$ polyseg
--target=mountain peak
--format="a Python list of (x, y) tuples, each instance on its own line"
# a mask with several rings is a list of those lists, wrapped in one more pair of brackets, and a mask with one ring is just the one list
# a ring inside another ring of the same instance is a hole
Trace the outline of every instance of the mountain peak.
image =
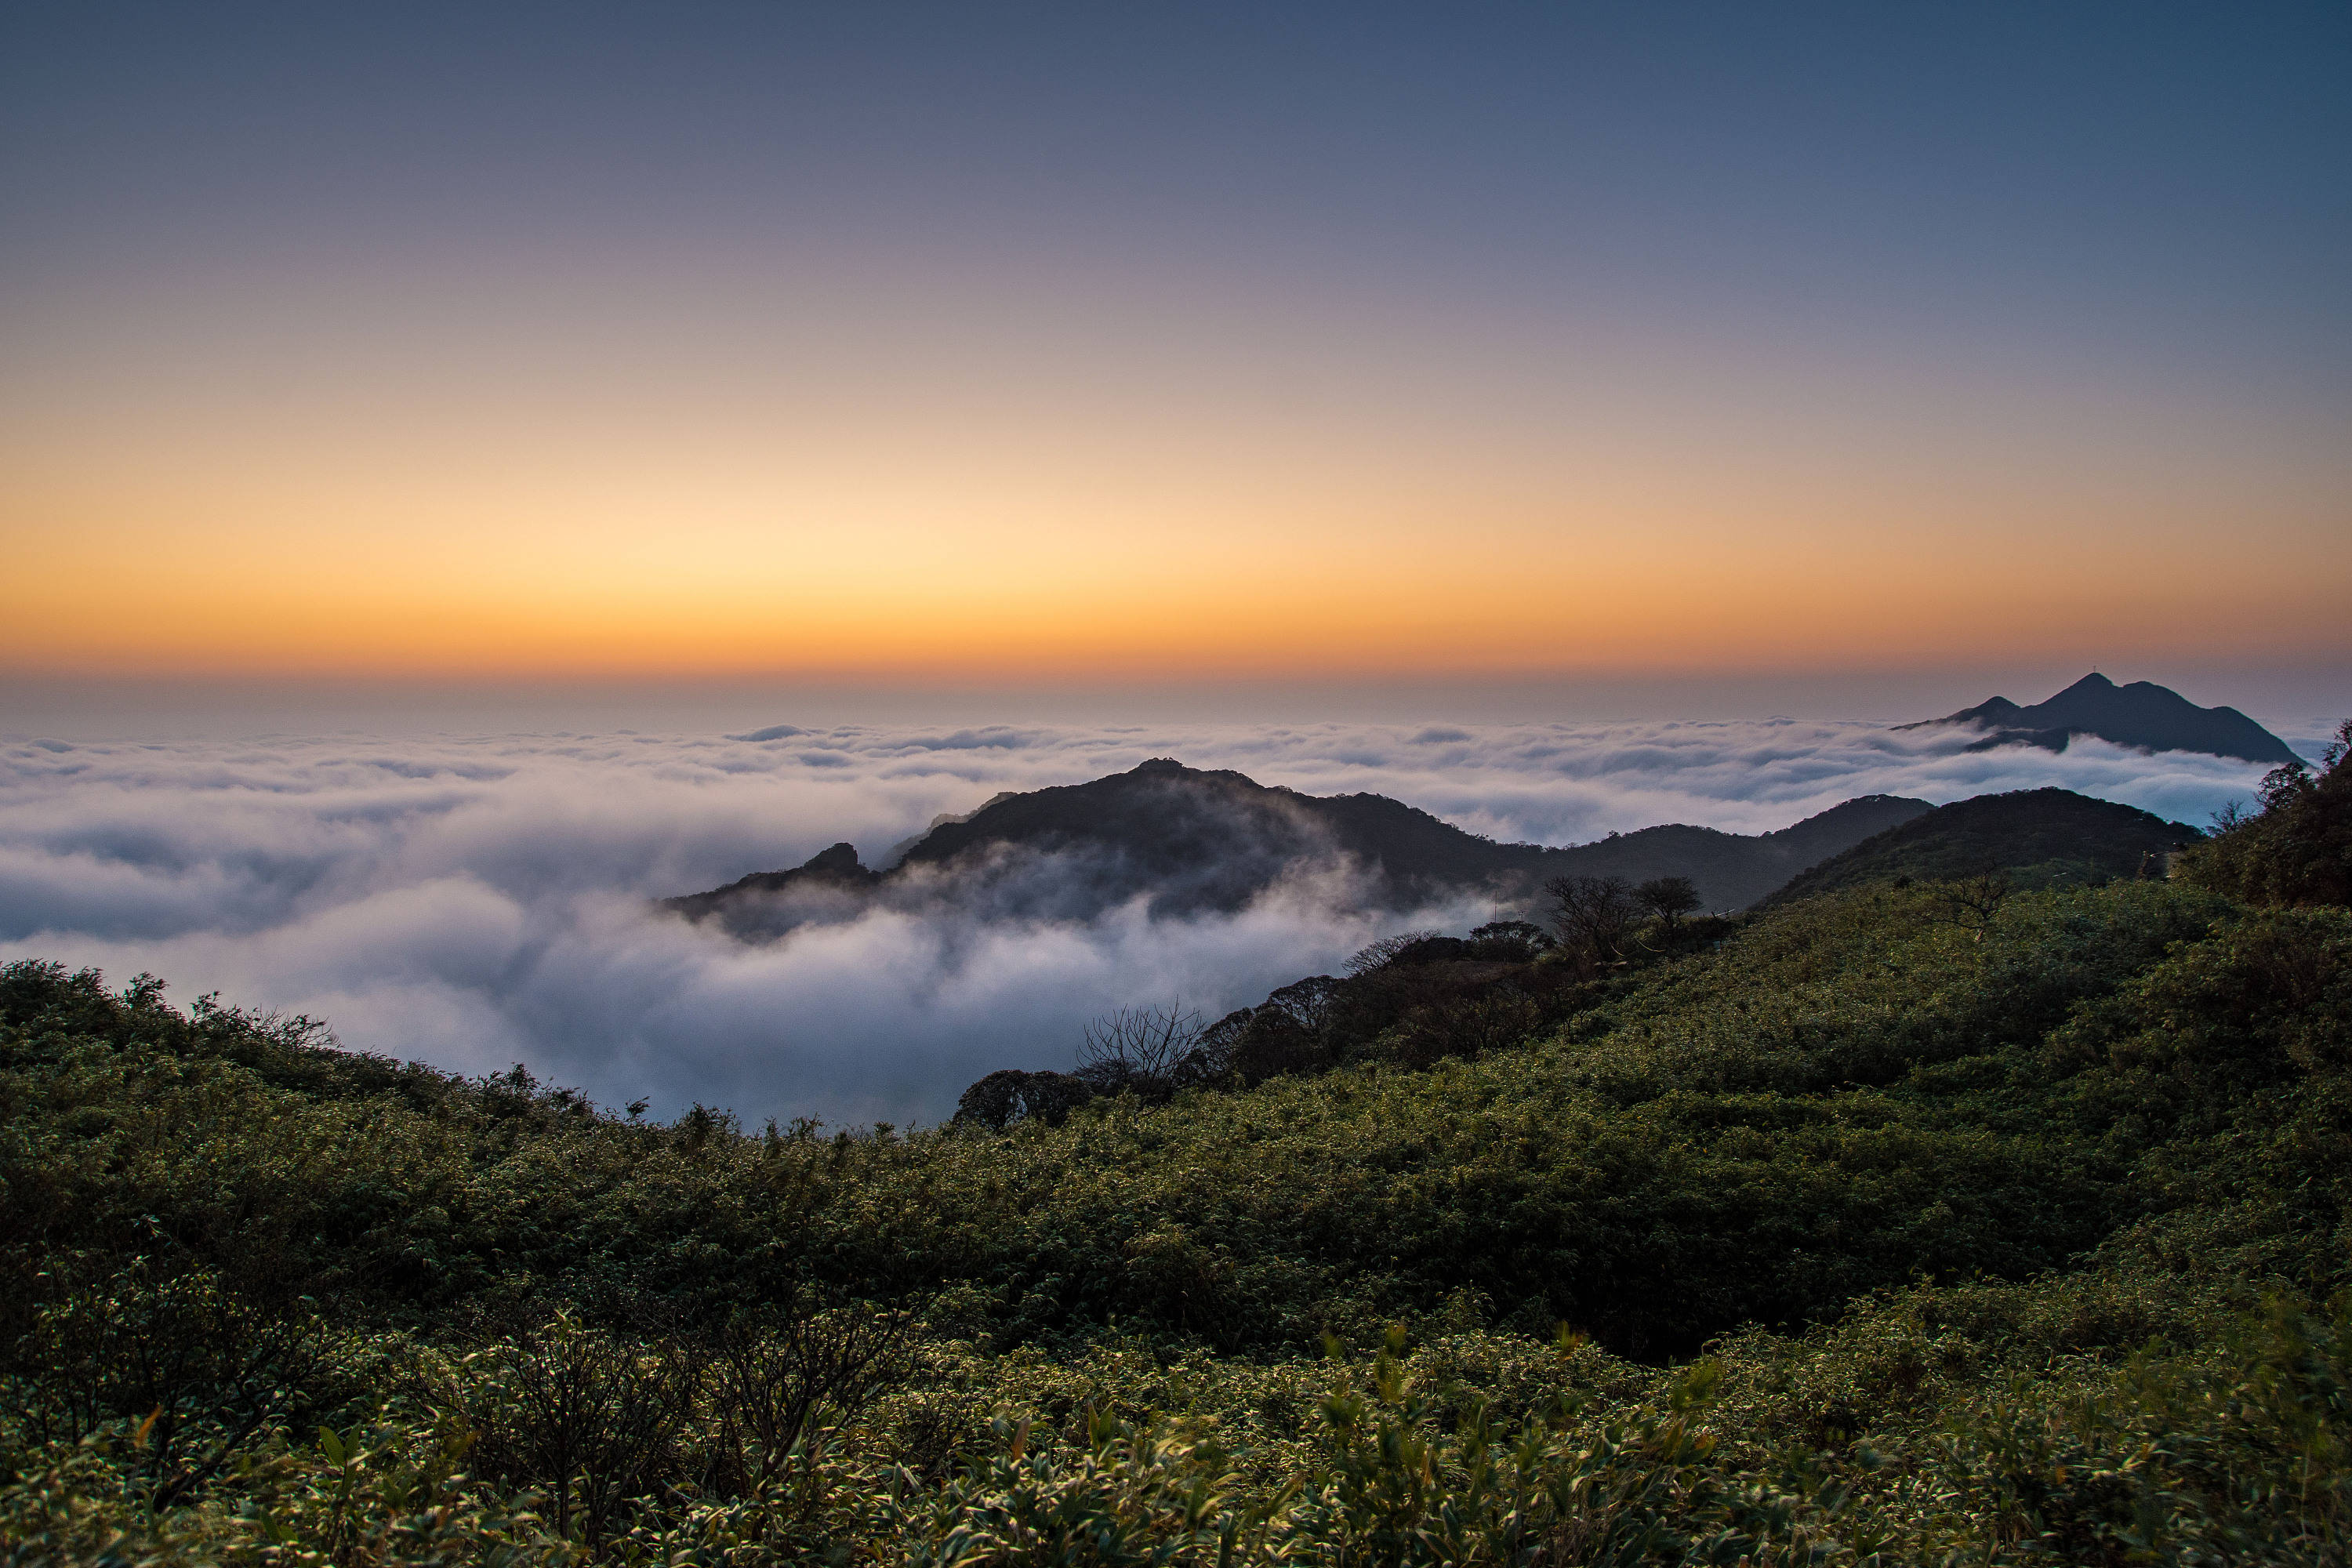
[(1997, 696), (1975, 707), (1900, 728), (1914, 729), (1932, 725), (1974, 724), (1990, 732), (1969, 749), (1989, 750), (2006, 745), (2026, 745), (2062, 752), (2074, 738), (2088, 736), (2139, 750), (2195, 752), (2273, 765), (2302, 762), (2281, 740), (2232, 707), (2200, 708), (2170, 689), (2146, 680), (2121, 686), (2095, 670), (2041, 703), (2024, 707)]
[(805, 872), (837, 877), (858, 877), (866, 874), (854, 845), (847, 842), (838, 842), (813, 857), (800, 868)]

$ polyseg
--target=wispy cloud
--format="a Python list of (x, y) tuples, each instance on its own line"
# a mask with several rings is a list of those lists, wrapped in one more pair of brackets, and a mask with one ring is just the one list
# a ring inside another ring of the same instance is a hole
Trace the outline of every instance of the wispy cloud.
[(163, 974), (184, 1000), (200, 992), (329, 1017), (345, 1044), (476, 1073), (519, 1061), (613, 1103), (647, 1095), (665, 1111), (698, 1099), (763, 1114), (907, 1121), (943, 1115), (964, 1083), (994, 1067), (1066, 1064), (1082, 1021), (1112, 1005), (1178, 995), (1212, 1011), (1255, 999), (1277, 983), (1329, 967), (1385, 929), (1474, 922), (1471, 906), (1381, 917), (1365, 911), (1339, 868), (1292, 878), (1238, 916), (1154, 921), (1137, 904), (1085, 921), (993, 919), (982, 910), (900, 905), (753, 948), (653, 912), (648, 900), (790, 864), (844, 838), (873, 859), (940, 814), (968, 811), (999, 791), (1074, 783), (1165, 754), (1318, 794), (1376, 791), (1496, 837), (1570, 843), (1667, 820), (1761, 832), (1867, 792), (1946, 799), (2054, 784), (2193, 822), (2251, 789), (2258, 770), (2228, 762), (2079, 742), (2065, 752), (1964, 752), (1955, 738), (1854, 723), (1779, 721), (1565, 726), (891, 729), (779, 725), (730, 738), (624, 733), (104, 744), (34, 740), (0, 744), (0, 953)]

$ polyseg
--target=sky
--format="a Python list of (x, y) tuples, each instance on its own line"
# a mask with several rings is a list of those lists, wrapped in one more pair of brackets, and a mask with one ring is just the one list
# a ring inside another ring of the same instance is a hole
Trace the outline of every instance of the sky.
[[(1233, 915), (1155, 919), (1142, 900), (1087, 919), (1013, 918), (950, 885), (754, 943), (688, 924), (654, 905), (850, 841), (873, 866), (941, 813), (967, 813), (999, 792), (1090, 779), (1161, 754), (1318, 794), (1382, 793), (1502, 839), (1571, 843), (1671, 820), (1750, 833), (1778, 829), (1858, 794), (1889, 793), (1941, 803), (2006, 789), (2060, 785), (2196, 825), (2252, 791), (2260, 766), (2179, 752), (2149, 755), (2082, 739), (2062, 754), (2015, 747), (1969, 752), (1975, 731), (1785, 720), (1400, 726), (1369, 723), (766, 727), (736, 733), (556, 733), (0, 742), (0, 963), (26, 959), (100, 968), (117, 987), (152, 972), (180, 1006), (215, 991), (224, 1004), (322, 1017), (342, 1045), (474, 1076), (522, 1063), (541, 1079), (669, 1119), (697, 1102), (731, 1108), (750, 1124), (805, 1114), (840, 1124), (932, 1122), (950, 1113), (963, 1087), (998, 1068), (1069, 1068), (1087, 1022), (1121, 1006), (1181, 1005), (1214, 1017), (1305, 975), (1333, 973), (1370, 941), (1411, 929), (1463, 932), (1499, 911), (1471, 900), (1409, 911), (1373, 909), (1345, 863), (1302, 861)], [(1085, 863), (1044, 854), (1023, 869), (1032, 879), (1087, 876)], [(2325, 730), (2284, 735), (2316, 757)]]
[(1282, 717), (1329, 716), (1373, 691), (1482, 719), (1941, 712), (2000, 690), (2032, 701), (2092, 667), (2273, 715), (2333, 712), (2352, 661), (2352, 12), (2339, 5), (143, 5), (18, 0), (0, 30), (0, 731), (138, 730), (161, 711), (384, 712), (491, 691), (675, 709), (678, 693), (748, 692), (730, 712), (874, 721), (930, 694), (987, 720), (1213, 691)]

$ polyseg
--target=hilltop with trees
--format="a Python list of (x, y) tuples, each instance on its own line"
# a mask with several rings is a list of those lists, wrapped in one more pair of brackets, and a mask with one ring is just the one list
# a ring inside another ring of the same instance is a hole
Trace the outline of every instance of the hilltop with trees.
[(2174, 855), (2204, 838), (2201, 830), (2116, 803), (2097, 800), (2061, 789), (2048, 788), (1979, 796), (1945, 805), (1885, 831), (1797, 875), (1759, 906), (1772, 907), (1842, 888), (1910, 880), (1958, 880), (1996, 870), (2013, 886), (2027, 887), (2099, 883), (2117, 879), (2166, 876)]

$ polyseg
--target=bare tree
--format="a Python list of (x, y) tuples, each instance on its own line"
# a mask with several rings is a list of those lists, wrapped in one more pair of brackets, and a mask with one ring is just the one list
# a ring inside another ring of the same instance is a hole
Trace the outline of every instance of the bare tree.
[(1108, 1092), (1131, 1086), (1147, 1094), (1163, 1091), (1172, 1085), (1181, 1065), (1200, 1041), (1205, 1028), (1203, 1018), (1176, 999), (1164, 1007), (1154, 1005), (1121, 1008), (1091, 1021), (1084, 1029), (1076, 1076)]
[(1936, 886), (1931, 899), (1938, 919), (1969, 931), (1979, 942), (2000, 907), (2013, 890), (2007, 873), (1987, 869), (1967, 878)]
[(590, 1544), (598, 1543), (616, 1525), (629, 1500), (648, 1491), (679, 1465), (677, 1444), (704, 1379), (700, 1348), (672, 1339), (645, 1344), (585, 1325), (566, 1311), (551, 1321), (491, 1341), (478, 1363), (488, 1376), (469, 1403), (478, 1436), (474, 1461), (488, 1476), (543, 1487), (551, 1501), (559, 1534), (569, 1534), (576, 1514)]
[(1608, 962), (1622, 957), (1622, 943), (1636, 913), (1631, 886), (1620, 877), (1577, 876), (1555, 878), (1546, 883), (1554, 926), (1564, 944), (1587, 954), (1593, 962)]
[(737, 1315), (713, 1333), (708, 1348), (709, 1395), (717, 1417), (713, 1446), (713, 1481), (719, 1491), (737, 1496), (754, 1494), (793, 1464), (796, 1447), (812, 1438), (824, 1420), (852, 1420), (907, 1370), (907, 1339), (916, 1316), (909, 1307), (885, 1309), (856, 1303), (822, 1310), (798, 1297), (789, 1302)]
[(1675, 931), (1681, 917), (1697, 909), (1702, 900), (1693, 879), (1681, 876), (1664, 876), (1643, 881), (1633, 891), (1633, 897), (1636, 904), (1646, 912), (1657, 918), (1669, 934)]

